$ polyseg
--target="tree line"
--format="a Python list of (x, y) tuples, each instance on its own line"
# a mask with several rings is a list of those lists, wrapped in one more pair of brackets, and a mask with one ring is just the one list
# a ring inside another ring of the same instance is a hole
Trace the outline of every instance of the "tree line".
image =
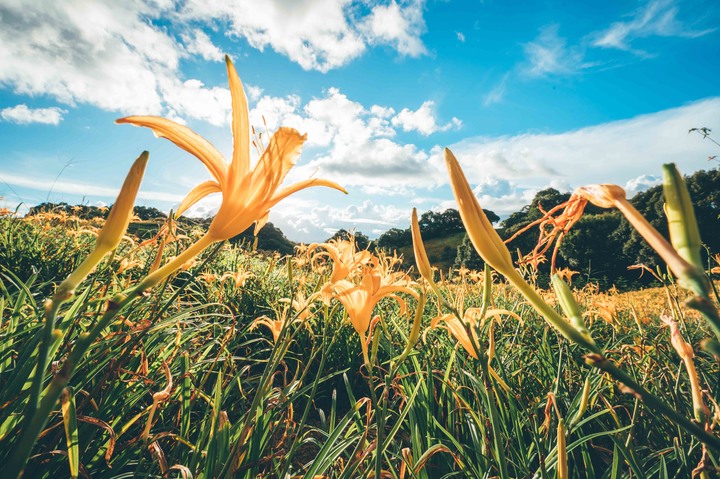
[[(644, 265), (651, 269), (663, 268), (660, 259), (623, 217), (616, 210), (606, 210), (588, 204), (582, 217), (569, 232), (562, 243), (557, 266), (569, 268), (580, 273), (574, 279), (575, 284), (594, 282), (604, 288), (616, 285), (621, 288), (637, 287), (652, 282), (652, 275), (640, 276), (638, 270), (628, 270), (631, 265)], [(695, 206), (695, 213), (706, 250), (705, 255), (710, 267), (710, 253), (720, 253), (720, 170), (699, 171), (685, 178)], [(501, 221), (498, 215), (488, 210), (483, 210), (492, 224), (498, 223), (498, 231), (503, 239), (511, 238), (516, 233), (542, 217), (544, 212), (568, 200), (571, 193), (562, 193), (552, 187), (537, 193), (530, 204)], [(391, 228), (373, 241), (360, 231), (341, 229), (326, 240), (353, 237), (359, 249), (383, 250), (389, 253), (400, 250), (406, 251), (413, 244), (409, 228)], [(426, 211), (418, 220), (424, 241), (440, 240), (466, 231), (456, 208), (440, 212)], [(635, 195), (630, 201), (662, 235), (668, 236), (668, 228), (663, 209), (664, 204), (662, 186), (658, 185)], [(279, 229), (268, 223), (258, 234), (257, 249), (291, 255), (295, 245)], [(107, 209), (84, 205), (72, 206), (62, 203), (44, 203), (30, 209), (29, 215), (50, 210), (64, 210), (86, 219), (107, 215)], [(452, 266), (456, 269), (463, 267), (476, 270), (482, 269), (483, 263), (466, 236), (457, 249), (450, 252), (455, 258)], [(161, 223), (167, 216), (156, 208), (140, 206), (134, 209), (141, 221), (133, 232), (140, 235), (154, 234), (155, 229), (147, 227), (143, 230), (141, 224)], [(538, 242), (538, 230), (534, 227), (507, 244), (511, 252), (525, 254), (531, 251)], [(252, 245), (255, 241), (252, 227), (230, 241)], [(187, 226), (208, 226), (212, 219), (182, 218), (177, 221)], [(538, 279), (542, 286), (549, 280), (549, 264), (541, 263), (538, 270)], [(407, 267), (412, 266), (412, 258), (406, 258)]]

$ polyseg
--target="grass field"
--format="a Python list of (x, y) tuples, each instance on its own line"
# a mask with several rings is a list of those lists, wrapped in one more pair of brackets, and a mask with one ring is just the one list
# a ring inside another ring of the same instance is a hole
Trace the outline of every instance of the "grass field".
[[(516, 477), (689, 477), (699, 464), (713, 470), (717, 444), (705, 442), (652, 402), (656, 399), (686, 419), (695, 417), (691, 380), (660, 316), (672, 317), (695, 352), (694, 363), (706, 403), (714, 411), (705, 424), (714, 424), (718, 362), (698, 345), (709, 333), (699, 314), (682, 306), (688, 295), (671, 282), (664, 288), (622, 294), (597, 292), (590, 287), (573, 292), (591, 335), (604, 355), (637, 383), (621, 384), (615, 372), (590, 365), (586, 350), (556, 332), (515, 288), (496, 277), (491, 290), (485, 288), (486, 275), (473, 273), (455, 274), (437, 286), (443, 300), (400, 271), (396, 259), (353, 251), (347, 242), (300, 250), (293, 257), (267, 257), (229, 246), (206, 250), (195, 263), (117, 312), (88, 346), (29, 449), (25, 477), (173, 477), (318, 478), (391, 477), (395, 478)], [(44, 324), (43, 302), (92, 250), (99, 223), (87, 223), (62, 213), (24, 219), (0, 218), (2, 341), (0, 348), (1, 451), (6, 469), (22, 447), (33, 386), (39, 380), (46, 397), (73, 353), (119, 299), (117, 293), (128, 290), (150, 272), (159, 247), (126, 237), (60, 309), (50, 337), (47, 366), (38, 379), (34, 370), (41, 352)], [(165, 256), (174, 256), (203, 232), (187, 231), (164, 249)], [(346, 251), (347, 276), (329, 283), (340, 267), (329, 253), (333, 248)], [(468, 330), (456, 327), (449, 307), (468, 321), (477, 349), (466, 349)], [(383, 287), (359, 295), (366, 278), (375, 278)], [(539, 292), (552, 308), (558, 301), (554, 291)], [(372, 318), (359, 311), (371, 303)]]

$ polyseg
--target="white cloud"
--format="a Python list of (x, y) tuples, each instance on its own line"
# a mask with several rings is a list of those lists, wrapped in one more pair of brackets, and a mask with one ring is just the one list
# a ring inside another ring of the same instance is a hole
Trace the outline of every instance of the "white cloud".
[(634, 178), (630, 179), (625, 183), (624, 188), (626, 191), (628, 197), (632, 197), (637, 193), (645, 190), (662, 182), (662, 178), (660, 176), (644, 174)]
[[(0, 5), (0, 83), (13, 89), (16, 94), (49, 96), (66, 105), (87, 104), (106, 110), (129, 114), (165, 114), (206, 120), (216, 123), (223, 113), (212, 99), (219, 91), (205, 87), (196, 80), (180, 81), (179, 61), (189, 54), (163, 29), (149, 22), (167, 12), (158, 4), (135, 0), (116, 2), (109, 0), (82, 3), (66, 2), (26, 2), (18, 0), (6, 0)], [(209, 100), (202, 112), (189, 97), (193, 95)]]
[(549, 25), (542, 28), (538, 37), (533, 41), (523, 45), (527, 63), (523, 68), (524, 72), (530, 76), (541, 76), (561, 74), (571, 74), (589, 66), (583, 62), (583, 53), (578, 47), (568, 47), (566, 40), (558, 35), (559, 25)]
[[(42, 192), (64, 193), (69, 194), (76, 195), (80, 192), (85, 197), (94, 197), (111, 198), (116, 197), (120, 190), (120, 185), (116, 186), (106, 186), (90, 183), (58, 180), (50, 178), (40, 178), (35, 175), (31, 177), (0, 171), (0, 178), (6, 184), (28, 188)], [(175, 194), (157, 191), (146, 191), (141, 188), (138, 192), (137, 199), (143, 200), (179, 203), (184, 196)]]
[(423, 17), (423, 1), (416, 0), (407, 2), (402, 6), (394, 0), (387, 5), (375, 5), (370, 14), (361, 25), (361, 29), (371, 43), (387, 44), (392, 45), (400, 54), (416, 57), (428, 53), (420, 38), (425, 29)]
[(457, 33), (456, 31), (456, 36), (459, 42), (461, 43), (465, 43), (466, 39), (464, 33), (458, 31)]
[[(65, 105), (85, 104), (121, 114), (163, 114), (182, 122), (194, 118), (219, 125), (227, 121), (227, 87), (206, 85), (196, 79), (183, 77), (180, 67), (181, 61), (194, 56), (213, 61), (222, 60), (222, 53), (206, 32), (220, 23), (229, 25), (226, 35), (245, 38), (255, 49), (270, 47), (306, 68), (325, 71), (342, 66), (363, 53), (368, 45), (389, 44), (403, 55), (418, 55), (425, 51), (419, 35), (424, 31), (423, 1), (395, 2), (366, 9), (362, 0), (310, 0), (299, 2), (268, 0), (259, 8), (255, 3), (230, 0), (146, 0), (75, 2), (29, 2), (21, 0), (6, 0), (0, 3), (0, 84), (19, 95), (48, 96)], [(258, 98), (262, 91), (258, 87), (248, 89), (251, 98)], [(170, 25), (158, 26), (157, 19), (169, 20)]]
[[(408, 194), (410, 185), (421, 185), (431, 186), (437, 184), (438, 161), (433, 160), (433, 155), (413, 144), (404, 143), (395, 139), (396, 135), (394, 124), (400, 125), (391, 106), (372, 105), (369, 109), (349, 98), (337, 88), (329, 88), (322, 97), (313, 99), (303, 105), (300, 98), (294, 95), (280, 97), (262, 96), (250, 113), (251, 124), (264, 131), (263, 116), (271, 133), (281, 125), (293, 127), (308, 136), (302, 163), (290, 172), (290, 179), (295, 181), (313, 175), (334, 179), (346, 186), (360, 186), (365, 193)], [(408, 121), (404, 124), (407, 130), (419, 128), (423, 131), (437, 131), (459, 126), (460, 121), (456, 119), (446, 125), (437, 125), (434, 117), (428, 113), (425, 123), (412, 124)], [(419, 112), (431, 111), (433, 104), (429, 101)], [(406, 113), (412, 116), (412, 112), (406, 109)]]
[(230, 117), (231, 99), (229, 89), (224, 87), (207, 87), (198, 80), (188, 80), (181, 83), (172, 79), (162, 79), (159, 83), (164, 91), (164, 99), (170, 106), (168, 110), (168, 116), (187, 117), (202, 120), (216, 126), (228, 125)]
[(507, 72), (502, 78), (483, 98), (483, 106), (489, 106), (495, 104), (500, 103), (504, 97), (506, 89), (507, 82), (511, 72)]
[(246, 93), (248, 97), (251, 101), (256, 101), (261, 97), (264, 90), (260, 87), (252, 85), (245, 84), (244, 87), (246, 91)]
[(438, 125), (435, 115), (435, 105), (433, 101), (429, 100), (423, 103), (417, 110), (413, 111), (405, 108), (392, 119), (392, 125), (401, 127), (405, 131), (416, 131), (426, 136), (439, 131), (446, 131), (452, 128), (461, 128), (462, 122), (457, 118), (453, 117), (451, 121), (444, 125)]
[(366, 2), (355, 0), (309, 0), (298, 2), (279, 0), (266, 0), (260, 9), (254, 2), (239, 2), (232, 0), (187, 0), (177, 14), (185, 21), (210, 23), (218, 21), (227, 23), (229, 27), (228, 34), (246, 39), (252, 47), (262, 50), (268, 47), (297, 63), (304, 69), (313, 69), (325, 72), (342, 66), (364, 53), (368, 45), (383, 44), (390, 45), (403, 55), (417, 56), (426, 52), (420, 36), (424, 31), (422, 12), (423, 0), (398, 3), (393, 1), (387, 5), (374, 5), (366, 16), (360, 16)]
[(0, 110), (0, 117), (5, 121), (11, 122), (24, 125), (34, 123), (57, 125), (62, 121), (64, 115), (67, 111), (57, 107), (41, 108), (30, 108), (24, 104), (20, 104), (13, 107), (8, 107)]
[(404, 228), (410, 224), (411, 208), (382, 204), (368, 199), (358, 205), (336, 206), (315, 201), (301, 200), (297, 201), (293, 200), (279, 204), (271, 213), (270, 220), (291, 238), (296, 241), (303, 241), (307, 242), (324, 240), (340, 229), (353, 229), (364, 233), (372, 238), (389, 229), (400, 225)]
[(678, 9), (674, 0), (650, 0), (644, 6), (633, 13), (631, 20), (622, 22), (615, 22), (606, 30), (597, 34), (593, 45), (598, 47), (611, 48), (632, 51), (637, 54), (646, 55), (648, 54), (640, 50), (633, 50), (631, 44), (635, 39), (652, 36), (678, 37), (695, 38), (705, 35), (715, 30), (715, 28), (710, 29), (696, 30), (688, 27), (677, 19)]
[[(651, 185), (653, 180), (651, 175), (661, 172), (661, 164), (675, 162), (682, 173), (690, 173), (707, 167), (707, 158), (711, 145), (687, 134), (690, 128), (700, 125), (715, 125), (720, 117), (720, 96), (697, 102), (681, 107), (558, 134), (527, 134), (510, 137), (490, 138), (469, 138), (450, 147), (463, 165), (471, 185), (479, 185), (476, 192), (487, 197), (481, 201), (482, 206), (501, 214), (507, 214), (526, 204), (535, 192), (549, 186), (568, 191), (581, 185), (597, 183), (613, 183), (627, 186), (629, 196)], [(492, 191), (492, 184), (500, 184), (503, 191)]]
[(219, 62), (223, 60), (223, 53), (218, 47), (213, 44), (209, 36), (202, 29), (194, 29), (191, 34), (183, 34), (182, 38), (188, 53), (199, 55), (204, 59), (208, 61), (214, 61)]

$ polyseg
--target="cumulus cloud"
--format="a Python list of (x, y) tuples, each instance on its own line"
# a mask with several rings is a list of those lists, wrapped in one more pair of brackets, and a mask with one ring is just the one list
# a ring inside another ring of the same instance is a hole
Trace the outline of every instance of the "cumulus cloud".
[(662, 178), (659, 176), (647, 174), (643, 174), (635, 178), (630, 179), (625, 183), (624, 188), (626, 192), (628, 197), (632, 197), (637, 193), (645, 190), (656, 185), (661, 184)]
[(181, 36), (186, 48), (189, 53), (198, 55), (205, 60), (218, 62), (223, 60), (223, 55), (221, 50), (216, 46), (213, 43), (209, 36), (202, 29), (195, 29), (190, 33), (186, 33)]
[(278, 226), (291, 238), (297, 241), (311, 242), (325, 239), (341, 228), (348, 229), (355, 229), (373, 237), (393, 227), (399, 226), (408, 227), (412, 208), (384, 204), (371, 200), (366, 200), (357, 205), (337, 206), (312, 200), (300, 200), (282, 203), (271, 212), (271, 221)]
[(427, 134), (457, 126), (461, 123), (456, 119), (446, 125), (437, 125), (432, 109), (434, 103), (428, 102), (418, 110), (421, 121), (414, 117), (415, 112), (405, 109), (397, 116), (392, 106), (374, 105), (368, 108), (349, 98), (337, 88), (329, 88), (323, 97), (313, 99), (303, 105), (299, 97), (292, 95), (285, 97), (262, 97), (250, 112), (251, 122), (258, 128), (264, 128), (262, 116), (271, 131), (281, 125), (293, 127), (309, 135), (303, 157), (310, 160), (290, 172), (291, 179), (302, 179), (314, 174), (339, 181), (346, 186), (360, 186), (365, 193), (398, 195), (409, 194), (411, 186), (415, 187), (419, 185), (431, 186), (437, 184), (438, 161), (433, 159), (434, 153), (397, 139), (396, 125), (407, 131), (417, 130)]
[(233, 0), (186, 0), (177, 15), (185, 21), (208, 23), (218, 21), (227, 22), (229, 35), (245, 38), (251, 46), (260, 50), (270, 48), (297, 63), (306, 70), (314, 69), (325, 72), (342, 66), (365, 52), (368, 45), (389, 45), (402, 55), (417, 56), (427, 52), (420, 37), (424, 31), (423, 0), (399, 2), (393, 0), (388, 4), (372, 6), (366, 14), (362, 15), (366, 3), (358, 0), (309, 0), (301, 2), (291, 2), (280, 0), (270, 0), (263, 2), (262, 8), (251, 2), (237, 2)]
[(423, 17), (423, 2), (418, 0), (407, 2), (402, 5), (394, 0), (387, 5), (377, 5), (373, 7), (370, 14), (361, 24), (360, 28), (371, 43), (388, 44), (394, 47), (399, 53), (413, 57), (417, 57), (427, 53), (426, 49), (420, 38), (425, 29)]
[(630, 21), (615, 22), (608, 29), (598, 33), (593, 43), (595, 47), (612, 48), (630, 51), (643, 55), (648, 54), (641, 50), (633, 50), (631, 44), (635, 39), (652, 36), (695, 38), (714, 32), (716, 28), (696, 30), (688, 26), (677, 18), (679, 10), (674, 0), (651, 0), (632, 14)]
[[(71, 2), (25, 2), (18, 0), (7, 0), (0, 5), (0, 83), (13, 89), (16, 94), (49, 96), (66, 105), (88, 104), (105, 110), (129, 114), (164, 114), (205, 120), (218, 124), (227, 107), (211, 98), (222, 94), (215, 89), (206, 87), (196, 80), (181, 81), (179, 69), (180, 61), (189, 54), (166, 30), (153, 24), (151, 20), (160, 17), (173, 4), (163, 5), (136, 0), (117, 2), (107, 0), (78, 4)], [(207, 102), (201, 112), (190, 96), (202, 97)], [(198, 51), (197, 40), (203, 37), (194, 35), (195, 45), (187, 51)]]
[(417, 110), (413, 111), (405, 108), (392, 119), (392, 125), (401, 127), (405, 131), (416, 131), (426, 136), (439, 131), (446, 131), (452, 128), (461, 128), (462, 122), (457, 118), (453, 117), (451, 121), (444, 125), (438, 125), (435, 113), (435, 103), (429, 100), (424, 102)]
[[(0, 84), (21, 95), (45, 95), (69, 107), (84, 104), (123, 114), (146, 114), (165, 115), (181, 121), (195, 119), (218, 125), (227, 122), (227, 87), (206, 85), (196, 79), (183, 77), (180, 67), (182, 60), (195, 57), (210, 61), (222, 60), (222, 53), (207, 33), (219, 23), (230, 25), (225, 35), (244, 38), (256, 49), (272, 48), (307, 69), (325, 71), (342, 66), (363, 53), (369, 45), (388, 45), (403, 55), (417, 56), (425, 51), (420, 35), (424, 32), (423, 1), (390, 2), (368, 8), (362, 0), (311, 0), (300, 2), (267, 0), (260, 9), (254, 3), (229, 0), (145, 0), (77, 2), (27, 2), (20, 0), (6, 0), (0, 4)], [(257, 87), (249, 89), (250, 97), (260, 97), (261, 91)], [(159, 26), (158, 19), (170, 21), (169, 25)]]
[(24, 125), (34, 123), (57, 125), (62, 121), (64, 115), (67, 111), (57, 107), (41, 108), (30, 108), (24, 104), (20, 104), (13, 107), (8, 107), (0, 110), (0, 117), (5, 121)]

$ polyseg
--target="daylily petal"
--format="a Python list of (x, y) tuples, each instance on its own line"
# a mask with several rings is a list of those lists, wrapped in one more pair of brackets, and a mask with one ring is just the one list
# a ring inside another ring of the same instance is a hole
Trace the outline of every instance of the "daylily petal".
[(269, 211), (264, 214), (265, 215), (257, 219), (255, 223), (254, 233), (257, 237), (258, 232), (262, 229), (267, 222), (269, 218)]
[(176, 212), (177, 217), (181, 216), (184, 212), (203, 198), (213, 193), (222, 192), (220, 185), (216, 181), (209, 180), (194, 187), (186, 196), (182, 201)]
[(295, 162), (300, 154), (301, 148), (306, 140), (306, 135), (301, 135), (295, 128), (281, 127), (273, 135), (251, 174), (245, 177), (239, 190), (251, 192), (248, 198), (249, 204), (261, 198), (268, 198), (276, 191)]
[[(478, 359), (473, 342), (468, 334), (464, 324), (454, 315), (447, 314), (440, 317), (439, 318), (445, 322), (446, 328), (471, 357)], [(473, 331), (473, 337), (475, 334), (474, 329), (470, 329)], [(470, 324), (471, 328), (473, 328), (474, 324)]]
[(279, 191), (274, 194), (267, 204), (268, 208), (271, 208), (280, 201), (293, 194), (304, 189), (317, 186), (323, 186), (332, 188), (342, 192), (348, 194), (347, 190), (335, 182), (329, 180), (316, 178), (309, 178), (311, 179), (302, 180)]
[(216, 180), (223, 188), (227, 172), (227, 166), (221, 153), (208, 141), (185, 126), (165, 118), (152, 116), (132, 116), (115, 120), (120, 124), (126, 123), (150, 128), (157, 137), (166, 138), (182, 149), (195, 156), (205, 165)]
[(233, 65), (227, 54), (225, 58), (227, 68), (229, 85), (232, 101), (232, 124), (233, 146), (233, 157), (229, 169), (229, 182), (232, 184), (239, 184), (249, 171), (250, 165), (250, 150), (248, 106), (243, 86)]

